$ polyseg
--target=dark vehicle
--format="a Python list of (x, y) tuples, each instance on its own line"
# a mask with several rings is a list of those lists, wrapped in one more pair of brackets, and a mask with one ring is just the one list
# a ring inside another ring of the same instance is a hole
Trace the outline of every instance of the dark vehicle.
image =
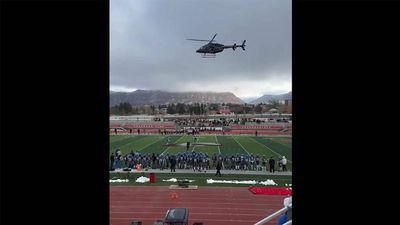
[(184, 208), (170, 208), (167, 212), (164, 220), (164, 224), (171, 225), (188, 225), (188, 220), (189, 214), (188, 209)]

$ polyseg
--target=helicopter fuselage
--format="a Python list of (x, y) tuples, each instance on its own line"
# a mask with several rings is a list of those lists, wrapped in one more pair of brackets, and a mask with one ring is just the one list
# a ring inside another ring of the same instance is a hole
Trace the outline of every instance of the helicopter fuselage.
[(225, 46), (221, 44), (217, 43), (210, 43), (203, 46), (196, 51), (198, 53), (204, 53), (213, 54), (221, 52), (224, 50)]

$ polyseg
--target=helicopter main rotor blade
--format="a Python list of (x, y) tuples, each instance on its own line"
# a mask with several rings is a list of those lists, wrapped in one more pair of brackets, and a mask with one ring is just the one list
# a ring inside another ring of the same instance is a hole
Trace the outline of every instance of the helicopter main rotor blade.
[(215, 37), (216, 37), (217, 33), (216, 33), (211, 40), (210, 43), (213, 42)]
[(210, 42), (210, 40), (194, 39), (187, 39), (185, 40), (197, 41)]

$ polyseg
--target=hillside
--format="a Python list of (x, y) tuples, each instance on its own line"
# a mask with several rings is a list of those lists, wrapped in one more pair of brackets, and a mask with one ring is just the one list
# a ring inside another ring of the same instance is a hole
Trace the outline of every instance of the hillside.
[(157, 105), (175, 103), (183, 103), (187, 104), (194, 103), (231, 103), (240, 104), (244, 103), (243, 101), (232, 93), (228, 92), (169, 92), (165, 91), (143, 90), (137, 90), (132, 92), (118, 92), (110, 91), (110, 105), (112, 106), (117, 105), (123, 102), (128, 102), (132, 105)]
[(261, 97), (254, 100), (249, 103), (253, 104), (266, 103), (270, 101), (271, 100), (292, 100), (292, 92), (289, 92), (284, 94), (278, 95), (264, 95)]

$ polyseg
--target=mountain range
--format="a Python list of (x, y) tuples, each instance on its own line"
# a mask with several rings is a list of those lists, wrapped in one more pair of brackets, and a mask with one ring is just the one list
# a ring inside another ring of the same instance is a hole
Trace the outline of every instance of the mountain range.
[(292, 92), (287, 93), (279, 95), (265, 95), (261, 97), (256, 99), (252, 98), (246, 99), (241, 99), (236, 96), (230, 92), (171, 92), (156, 90), (137, 90), (132, 92), (122, 92), (110, 91), (110, 105), (113, 106), (117, 105), (123, 102), (129, 102), (130, 104), (135, 106), (140, 105), (159, 105), (168, 104), (175, 103), (173, 104), (182, 103), (186, 104), (195, 103), (228, 103), (239, 104), (248, 103), (252, 104), (265, 103), (271, 100), (279, 100), (292, 99)]
[(272, 100), (292, 100), (292, 93), (291, 91), (289, 92), (284, 94), (276, 95), (264, 95), (261, 97), (254, 100), (249, 103), (252, 104), (266, 103)]
[(171, 92), (155, 90), (138, 90), (131, 92), (120, 92), (110, 91), (110, 105), (113, 106), (117, 105), (123, 102), (128, 102), (132, 105), (158, 105), (175, 103), (182, 103), (186, 104), (197, 103), (229, 103), (240, 104), (244, 103), (243, 101), (232, 93), (228, 92)]

